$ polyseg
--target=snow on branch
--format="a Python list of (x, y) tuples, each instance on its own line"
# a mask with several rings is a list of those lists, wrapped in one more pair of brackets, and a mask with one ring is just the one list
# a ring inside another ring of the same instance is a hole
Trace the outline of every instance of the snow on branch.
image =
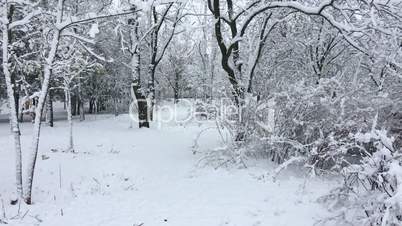
[(69, 36), (84, 42), (92, 44), (95, 44), (95, 40), (94, 39), (90, 39), (79, 35), (75, 33), (71, 32), (63, 31), (65, 32), (62, 32), (61, 36)]
[(9, 29), (12, 29), (18, 26), (22, 26), (27, 24), (30, 23), (33, 18), (40, 15), (43, 12), (40, 10), (34, 10), (21, 19), (13, 22), (9, 24)]
[(122, 16), (131, 14), (141, 11), (139, 10), (127, 10), (129, 11), (124, 11), (111, 14), (101, 15), (97, 15), (89, 14), (84, 18), (79, 19), (77, 18), (70, 18), (56, 25), (57, 29), (61, 31), (72, 26), (79, 24), (91, 22), (97, 20), (114, 17)]
[(244, 34), (248, 26), (255, 17), (261, 13), (262, 13), (267, 10), (275, 8), (291, 8), (308, 15), (320, 15), (324, 10), (326, 8), (332, 5), (334, 1), (335, 0), (326, 0), (320, 3), (320, 5), (316, 7), (310, 6), (306, 6), (298, 2), (293, 1), (281, 2), (277, 1), (273, 2), (269, 2), (268, 4), (258, 7), (251, 12), (250, 12), (243, 25), (241, 28), (241, 35), (245, 35)]
[(98, 59), (102, 61), (110, 63), (114, 62), (114, 60), (112, 58), (108, 59), (104, 58), (106, 57), (101, 56), (93, 51), (90, 47), (86, 46), (84, 43), (79, 40), (78, 40), (82, 47), (93, 56)]
[(290, 165), (306, 161), (307, 159), (306, 157), (296, 156), (291, 158), (280, 165), (274, 170), (273, 175), (272, 177), (274, 181), (275, 181), (280, 172), (281, 172), (289, 167)]
[(34, 1), (18, 0), (9, 0), (8, 3), (10, 4), (14, 4), (27, 5), (33, 7), (38, 6), (40, 4), (41, 0), (37, 0), (36, 2)]
[[(244, 21), (238, 30), (240, 31), (230, 44), (227, 51), (230, 55), (231, 46), (241, 40), (252, 21), (259, 15), (267, 10), (279, 8), (287, 8), (306, 15), (319, 16), (326, 20), (333, 27), (339, 31), (347, 42), (353, 47), (368, 56), (368, 49), (356, 40), (358, 34), (368, 34), (370, 30), (375, 30), (387, 35), (395, 35), (395, 30), (402, 28), (398, 25), (386, 24), (382, 23), (379, 17), (391, 17), (398, 21), (402, 21), (402, 16), (400, 13), (402, 9), (401, 5), (392, 1), (379, 1), (367, 2), (363, 0), (358, 0), (346, 3), (334, 0), (322, 0), (319, 5), (307, 5), (303, 3), (295, 1), (275, 1), (264, 3), (261, 1), (256, 1), (248, 6), (235, 16), (230, 18), (222, 17), (219, 12), (212, 11), (218, 20), (222, 20), (231, 26), (238, 20), (240, 16), (245, 15)], [(334, 14), (340, 15), (335, 19)]]

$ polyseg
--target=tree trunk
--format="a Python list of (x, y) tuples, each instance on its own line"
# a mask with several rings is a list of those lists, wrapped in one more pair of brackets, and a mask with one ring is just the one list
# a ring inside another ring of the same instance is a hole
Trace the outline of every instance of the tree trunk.
[(75, 94), (76, 98), (76, 115), (79, 115), (81, 110), (81, 101), (77, 93)]
[(98, 112), (98, 103), (97, 99), (94, 99), (93, 106), (95, 116)]
[(72, 114), (73, 115), (77, 115), (77, 100), (76, 95), (72, 95), (71, 97), (71, 101), (70, 105), (71, 107), (70, 106)]
[[(9, 70), (9, 57), (8, 53), (9, 39), (9, 31), (8, 23), (4, 22), (2, 26), (3, 33), (2, 48), (2, 53), (3, 73), (5, 77), (7, 93), (9, 109), (10, 110), (9, 115), (10, 124), (11, 132), (13, 136), (14, 143), (14, 147), (16, 158), (16, 188), (17, 194), (21, 199), (23, 195), (22, 180), (22, 160), (21, 149), (20, 132), (19, 123), (17, 117), (16, 101), (14, 95), (14, 90), (12, 84), (11, 78), (11, 74)], [(4, 21), (8, 21), (7, 14), (8, 10), (7, 7), (4, 13), (3, 18)]]
[(180, 90), (179, 86), (180, 74), (181, 73), (177, 72), (175, 74), (175, 81), (174, 86), (175, 86), (173, 90), (174, 92), (174, 103), (178, 103), (179, 101), (179, 88)]
[(19, 107), (18, 114), (18, 122), (23, 122), (23, 108), (24, 102), (21, 102), (18, 107)]
[[(149, 122), (150, 118), (147, 97), (145, 94), (145, 90), (141, 87), (141, 71), (140, 64), (141, 59), (139, 51), (137, 47), (139, 43), (138, 30), (138, 19), (132, 24), (129, 25), (135, 25), (131, 32), (130, 37), (131, 35), (131, 40), (135, 47), (133, 47), (133, 52), (130, 63), (132, 70), (131, 72), (132, 76), (132, 80), (131, 93), (133, 101), (137, 103), (139, 128), (150, 128)], [(153, 87), (153, 85), (150, 86)]]
[(117, 98), (113, 98), (114, 110), (114, 115), (117, 117), (119, 115), (118, 104), (118, 99)]
[(80, 116), (80, 121), (84, 121), (85, 120), (85, 116), (84, 103), (83, 101), (80, 101), (80, 112), (79, 110)]
[(74, 152), (73, 137), (73, 124), (71, 106), (71, 92), (68, 86), (65, 89), (65, 96), (67, 108), (67, 116), (69, 127), (69, 141), (68, 145), (67, 152)]
[(154, 117), (153, 117), (155, 102), (155, 68), (154, 64), (151, 64), (149, 70), (150, 80), (148, 83), (148, 97), (147, 97), (149, 104), (148, 102), (149, 108), (149, 120), (152, 121)]
[(133, 100), (136, 101), (138, 109), (138, 114), (139, 128), (149, 128), (150, 112), (148, 112), (152, 109), (148, 109), (148, 103), (147, 98), (144, 94), (142, 88), (141, 90), (140, 77), (140, 67), (139, 69), (140, 62), (140, 58), (139, 54), (135, 53), (134, 53), (132, 57), (132, 61), (131, 63), (133, 67), (133, 71), (132, 72), (133, 76), (132, 91), (133, 96)]
[[(214, 27), (215, 33), (215, 37), (222, 56), (221, 59), (221, 65), (224, 70), (227, 74), (232, 87), (232, 92), (235, 104), (237, 105), (238, 111), (238, 120), (237, 120), (235, 141), (242, 141), (245, 139), (246, 131), (246, 127), (243, 116), (245, 111), (245, 90), (239, 81), (242, 76), (242, 63), (240, 59), (240, 47), (239, 42), (233, 43), (231, 47), (231, 51), (227, 51), (230, 49), (225, 44), (224, 40), (224, 36), (222, 32), (221, 15), (221, 9), (219, 0), (214, 0), (212, 5), (209, 7), (215, 18), (215, 23)], [(231, 37), (234, 39), (238, 37), (237, 22), (232, 18), (233, 14), (233, 2), (230, 0), (226, 1), (228, 8), (229, 25), (231, 33)], [(229, 62), (231, 59), (233, 62), (234, 70)]]
[(89, 112), (91, 115), (94, 111), (94, 101), (92, 97), (89, 102)]
[[(13, 87), (14, 87), (13, 90), (14, 95), (15, 99), (15, 104), (16, 114), (18, 117), (19, 113), (20, 108), (19, 110), (20, 95), (19, 90), (20, 88), (18, 84), (17, 85), (15, 81), (14, 80)], [(12, 76), (15, 80), (15, 76), (16, 75)]]
[[(52, 68), (58, 47), (60, 35), (60, 30), (55, 29), (49, 52), (47, 57), (45, 61), (44, 70), (44, 76), (40, 94), (36, 111), (33, 130), (31, 151), (31, 155), (28, 159), (27, 172), (27, 179), (25, 191), (25, 201), (28, 205), (32, 203), (32, 193), (33, 181), (36, 163), (38, 152), (40, 135), (41, 127), (41, 121), (42, 115), (45, 99), (47, 95), (51, 73)], [(63, 2), (59, 1), (58, 11), (62, 11), (62, 6)], [(61, 12), (59, 12), (57, 20), (60, 22), (61, 20)]]
[(81, 81), (79, 80), (78, 94), (79, 104), (79, 109), (80, 121), (84, 121), (85, 119), (85, 107), (83, 99), (81, 93)]
[(179, 94), (178, 90), (174, 89), (174, 102), (175, 104), (179, 102)]
[(97, 99), (95, 103), (96, 103), (96, 113), (97, 113), (101, 112), (102, 108), (102, 100)]
[(135, 97), (137, 104), (138, 110), (138, 114), (139, 128), (150, 128), (149, 121), (148, 102), (145, 96), (146, 95), (142, 95), (140, 89), (139, 91), (139, 87), (133, 83), (132, 88), (135, 95)]
[(49, 91), (46, 103), (46, 123), (51, 127), (55, 126), (54, 125), (54, 120), (53, 103), (52, 96), (50, 91)]

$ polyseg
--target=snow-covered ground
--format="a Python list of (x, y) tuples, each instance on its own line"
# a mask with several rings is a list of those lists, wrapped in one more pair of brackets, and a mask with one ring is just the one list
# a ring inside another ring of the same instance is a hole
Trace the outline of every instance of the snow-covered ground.
[[(198, 160), (202, 157), (202, 153), (193, 154), (192, 149), (194, 139), (200, 131), (214, 124), (212, 123), (192, 123), (184, 125), (167, 124), (160, 127), (149, 129), (129, 128), (129, 117), (125, 115), (119, 117), (100, 115), (90, 116), (85, 122), (76, 122), (74, 127), (76, 150), (75, 154), (62, 152), (67, 145), (68, 123), (61, 121), (53, 128), (44, 126), (40, 146), (40, 152), (34, 184), (33, 206), (9, 206), (9, 200), (14, 190), (14, 164), (12, 144), (7, 123), (0, 124), (0, 200), (4, 205), (7, 225), (80, 226), (140, 225), (147, 226), (219, 226), (223, 225), (236, 226), (254, 226), (287, 225), (310, 226), (329, 214), (316, 200), (335, 184), (319, 178), (305, 180), (301, 177), (292, 176), (292, 172), (286, 172), (274, 183), (269, 174), (273, 166), (260, 164), (239, 170), (235, 167), (214, 169), (211, 167), (198, 165)], [(218, 131), (208, 130), (200, 139), (199, 145), (201, 150), (210, 150), (220, 146)], [(30, 143), (31, 123), (23, 123), (22, 138), (25, 156)], [(4, 219), (3, 212), (0, 202), (0, 219)]]

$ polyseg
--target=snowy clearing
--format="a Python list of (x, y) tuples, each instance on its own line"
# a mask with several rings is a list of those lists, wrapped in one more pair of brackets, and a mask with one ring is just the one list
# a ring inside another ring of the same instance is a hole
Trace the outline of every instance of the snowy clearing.
[[(76, 154), (60, 152), (66, 147), (67, 123), (59, 122), (55, 128), (45, 127), (40, 145), (40, 158), (34, 186), (34, 206), (21, 206), (20, 215), (25, 215), (24, 219), (9, 220), (9, 225), (136, 225), (209, 226), (220, 225), (242, 226), (273, 225), (311, 225), (328, 214), (316, 200), (330, 189), (328, 183), (321, 183), (320, 179), (306, 179), (293, 177), (289, 172), (274, 183), (267, 173), (270, 166), (253, 166), (247, 169), (221, 168), (216, 170), (208, 166), (201, 167), (197, 163), (202, 155), (193, 155), (191, 148), (198, 133), (209, 125), (166, 126), (156, 129), (141, 130), (128, 127), (128, 115), (116, 117), (110, 116), (98, 116), (96, 121), (92, 118), (75, 125)], [(18, 213), (18, 207), (8, 205), (9, 192), (14, 191), (13, 161), (5, 157), (13, 154), (12, 141), (8, 134), (8, 124), (0, 124), (0, 170), (2, 174), (0, 192), (0, 199), (4, 200), (7, 219), (11, 218)], [(219, 137), (216, 131), (210, 130), (203, 134), (199, 146), (203, 149), (211, 149), (219, 146)], [(25, 145), (31, 129), (30, 123), (24, 123), (22, 140)]]

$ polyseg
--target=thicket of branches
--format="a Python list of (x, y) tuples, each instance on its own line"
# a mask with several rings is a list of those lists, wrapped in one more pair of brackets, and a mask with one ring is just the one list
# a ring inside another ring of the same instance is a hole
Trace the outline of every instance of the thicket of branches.
[[(340, 211), (332, 220), (369, 225), (401, 225), (402, 181), (401, 177), (402, 115), (402, 55), (402, 2), (377, 0), (273, 1), (254, 0), (234, 1), (230, 0), (180, 1), (119, 1), (63, 0), (53, 1), (5, 0), (0, 3), (2, 56), (0, 95), (9, 101), (10, 119), (16, 154), (16, 184), (18, 197), (31, 204), (31, 193), (42, 118), (52, 127), (52, 105), (56, 100), (65, 101), (70, 125), (70, 138), (66, 150), (74, 151), (72, 116), (79, 115), (81, 120), (85, 120), (85, 114), (103, 112), (126, 113), (131, 102), (137, 107), (139, 128), (151, 126), (155, 104), (160, 100), (171, 98), (177, 102), (184, 98), (199, 99), (205, 109), (221, 109), (221, 100), (226, 98), (237, 111), (229, 117), (222, 112), (212, 112), (207, 118), (215, 118), (219, 128), (229, 136), (225, 150), (213, 154), (229, 156), (229, 160), (244, 164), (246, 158), (270, 159), (279, 165), (278, 171), (290, 164), (296, 163), (307, 168), (313, 174), (327, 173), (341, 175), (345, 178), (345, 184), (326, 198), (326, 202), (333, 200), (338, 204), (330, 207), (346, 206), (356, 210), (355, 215)], [(23, 183), (19, 124), (27, 113), (31, 114), (34, 124), (34, 131), (26, 181)]]

